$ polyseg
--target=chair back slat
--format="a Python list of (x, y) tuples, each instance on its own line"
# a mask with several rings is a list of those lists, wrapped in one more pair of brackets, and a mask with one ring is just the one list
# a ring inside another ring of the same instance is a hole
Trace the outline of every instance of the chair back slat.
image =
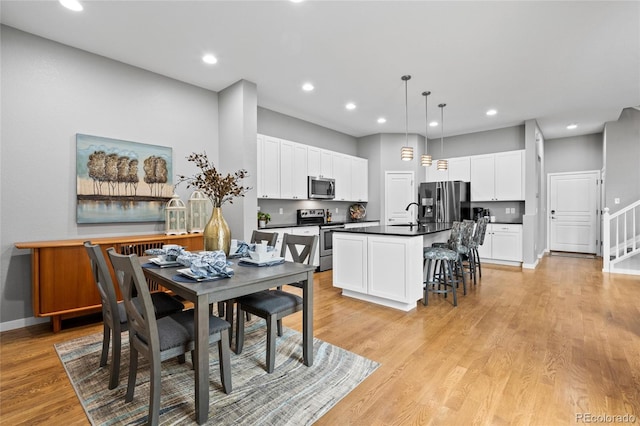
[(294, 262), (301, 263), (312, 264), (318, 244), (318, 236), (316, 235), (309, 236), (303, 235), (296, 235), (285, 233), (283, 237), (283, 242), (280, 256), (284, 258), (288, 250)]

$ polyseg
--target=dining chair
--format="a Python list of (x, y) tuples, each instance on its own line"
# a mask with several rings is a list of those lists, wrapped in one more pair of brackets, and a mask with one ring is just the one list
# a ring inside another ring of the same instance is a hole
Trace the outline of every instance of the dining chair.
[(424, 247), (423, 252), (423, 304), (427, 307), (429, 293), (437, 293), (444, 294), (445, 299), (448, 293), (452, 293), (453, 299), (453, 306), (457, 307), (457, 293), (456, 288), (461, 278), (456, 273), (456, 264), (459, 260), (460, 255), (453, 250), (443, 247)]
[[(302, 310), (303, 299), (297, 295), (278, 288), (262, 291), (235, 299), (237, 303), (236, 325), (236, 354), (240, 354), (243, 348), (244, 338), (244, 312), (248, 312), (266, 320), (267, 327), (266, 364), (266, 372), (272, 373), (275, 367), (276, 345), (276, 331), (278, 336), (282, 336), (282, 318)], [(288, 250), (294, 262), (312, 264), (318, 241), (318, 236), (294, 235), (285, 233), (283, 237), (283, 244), (280, 257), (284, 257)], [(301, 287), (298, 282), (288, 284)]]
[[(467, 246), (472, 228), (462, 222), (457, 221), (453, 222), (448, 241), (444, 243), (435, 243), (431, 245), (433, 247), (450, 249), (458, 254), (457, 258), (453, 267), (454, 268), (453, 273), (456, 277), (460, 277), (463, 285), (463, 294), (466, 295), (466, 280), (464, 270), (464, 266), (462, 262), (462, 258), (469, 250)], [(437, 260), (436, 264), (440, 272), (435, 273), (435, 278), (442, 280), (446, 279), (446, 272), (443, 263)]]
[[(185, 363), (185, 353), (190, 352), (195, 365), (195, 331), (193, 310), (179, 312), (159, 319), (155, 317), (150, 293), (146, 283), (145, 276), (136, 254), (126, 255), (118, 254), (112, 247), (107, 250), (123, 296), (125, 308), (129, 321), (130, 356), (128, 382), (125, 402), (131, 402), (133, 398), (138, 367), (138, 353), (149, 361), (150, 371), (150, 400), (147, 424), (157, 425), (159, 418), (161, 387), (161, 361), (176, 357), (180, 363)], [(232, 389), (230, 365), (229, 334), (230, 324), (215, 316), (209, 316), (209, 343), (218, 342), (221, 381), (224, 393), (229, 394)], [(134, 287), (138, 294), (137, 303), (132, 296)]]
[[(267, 246), (275, 247), (277, 242), (278, 234), (277, 232), (268, 232), (253, 230), (250, 243), (258, 243), (262, 241), (267, 241)], [(233, 320), (235, 299), (218, 302), (218, 315), (221, 317), (225, 317), (226, 321), (230, 323), (233, 330)], [(246, 312), (246, 319), (250, 321), (250, 313)], [(232, 335), (230, 335), (230, 344), (232, 339)]]
[[(107, 362), (111, 337), (113, 334), (112, 360), (110, 366), (110, 376), (108, 388), (113, 389), (119, 385), (120, 360), (121, 356), (121, 333), (128, 330), (128, 322), (124, 304), (118, 301), (113, 281), (103, 253), (99, 245), (92, 244), (89, 240), (83, 243), (90, 260), (92, 276), (101, 298), (103, 322), (103, 334), (102, 349), (99, 367), (105, 366)], [(183, 310), (185, 305), (165, 292), (153, 292), (151, 296), (155, 316), (160, 318)]]

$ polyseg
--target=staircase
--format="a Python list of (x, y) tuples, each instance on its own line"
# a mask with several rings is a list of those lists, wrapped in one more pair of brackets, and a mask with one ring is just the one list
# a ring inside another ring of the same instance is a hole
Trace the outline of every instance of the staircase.
[(640, 199), (634, 203), (612, 214), (609, 214), (609, 208), (605, 208), (602, 216), (603, 224), (603, 272), (640, 275)]

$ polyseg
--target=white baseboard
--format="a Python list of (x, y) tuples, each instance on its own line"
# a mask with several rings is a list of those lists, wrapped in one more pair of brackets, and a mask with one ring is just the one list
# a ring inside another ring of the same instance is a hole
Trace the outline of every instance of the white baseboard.
[(30, 326), (45, 323), (50, 322), (50, 318), (41, 318), (32, 317), (10, 321), (0, 323), (0, 332), (2, 332)]
[(534, 263), (523, 263), (522, 266), (523, 269), (535, 269), (537, 266), (539, 262), (539, 258), (537, 258)]

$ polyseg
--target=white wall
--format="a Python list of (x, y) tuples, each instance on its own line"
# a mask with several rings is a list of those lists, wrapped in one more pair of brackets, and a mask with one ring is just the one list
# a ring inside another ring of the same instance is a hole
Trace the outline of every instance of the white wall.
[[(15, 242), (95, 237), (99, 236), (156, 233), (164, 229), (164, 223), (78, 225), (75, 221), (76, 200), (75, 135), (81, 133), (163, 146), (173, 147), (174, 172), (181, 175), (193, 172), (185, 158), (190, 152), (206, 150), (213, 158), (218, 159), (218, 94), (7, 27), (2, 25), (1, 42), (1, 98), (0, 221), (1, 262), (0, 267), (0, 322), (13, 324), (32, 317), (30, 251), (13, 248)], [(191, 192), (181, 187), (178, 192), (185, 202)]]

